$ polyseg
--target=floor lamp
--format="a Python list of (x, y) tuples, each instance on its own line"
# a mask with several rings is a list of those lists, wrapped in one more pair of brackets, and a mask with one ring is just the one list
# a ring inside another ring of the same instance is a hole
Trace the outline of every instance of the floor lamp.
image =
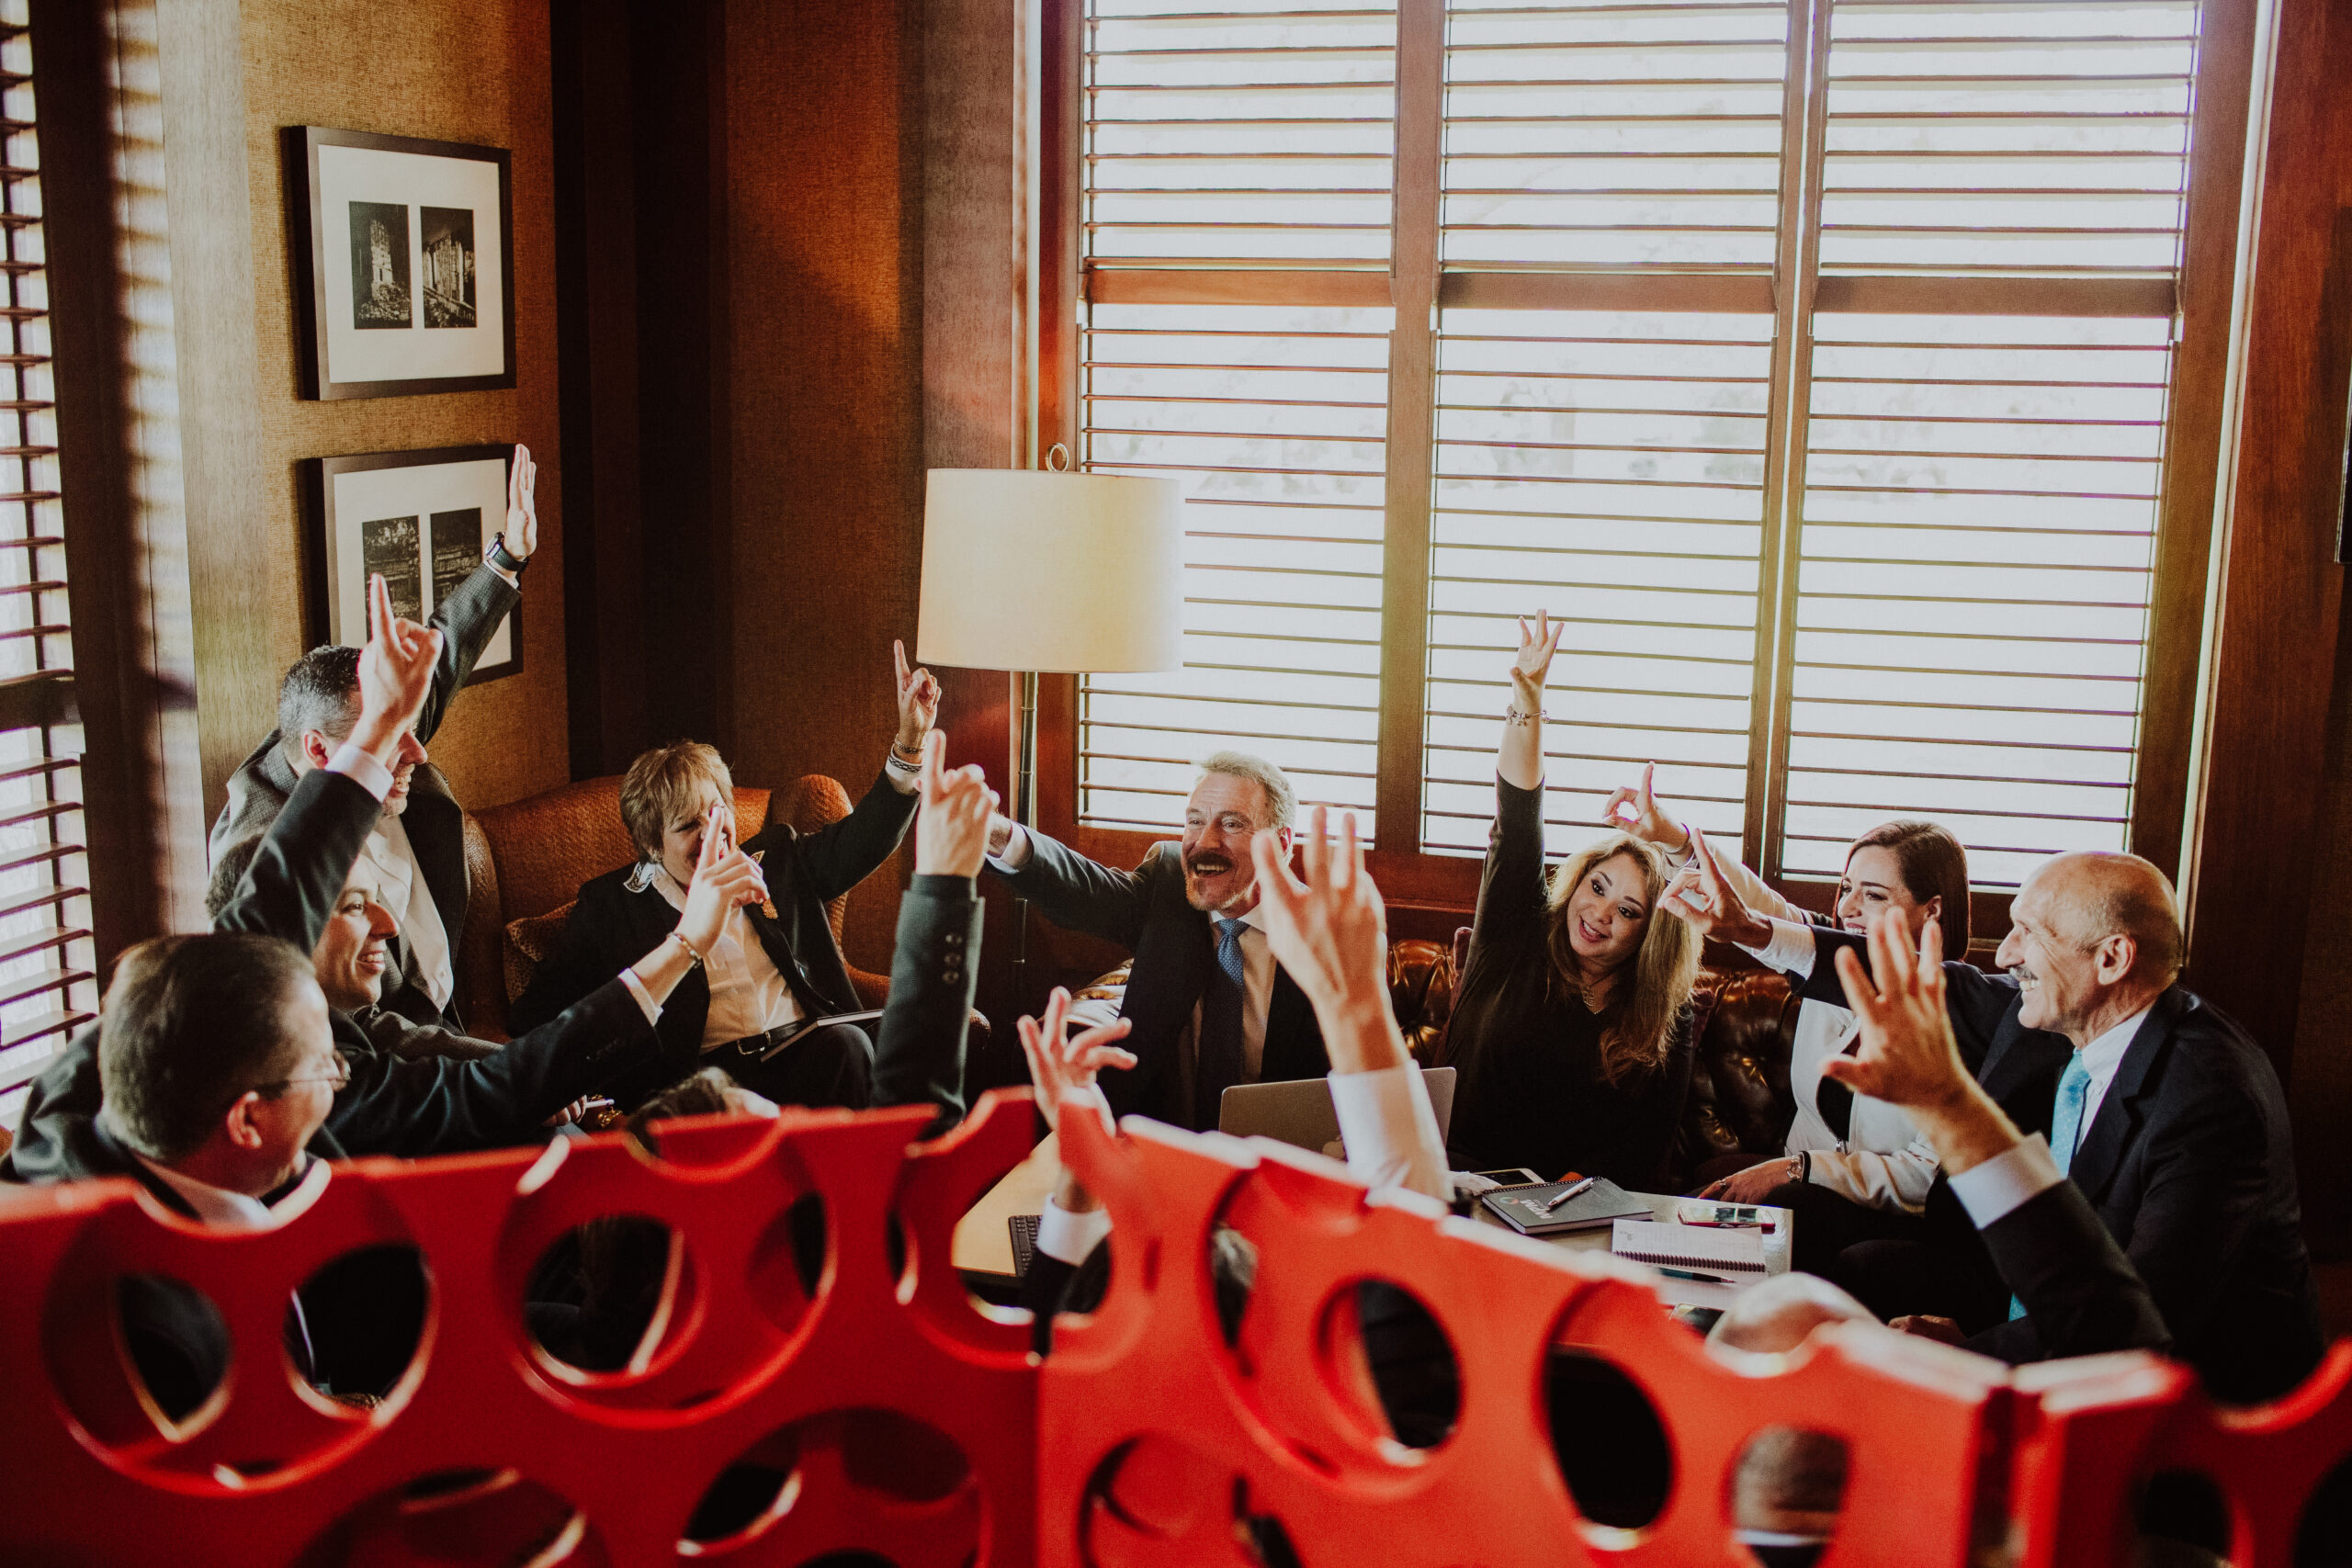
[[(1035, 828), (1036, 683), (1040, 673), (1156, 672), (1182, 667), (1183, 491), (1176, 480), (1044, 470), (941, 468), (928, 474), (917, 648), (922, 664), (1014, 671), (1021, 684), (1013, 735), (1014, 816), (1025, 828)], [(1015, 983), (1025, 976), (1026, 901), (1015, 900)]]

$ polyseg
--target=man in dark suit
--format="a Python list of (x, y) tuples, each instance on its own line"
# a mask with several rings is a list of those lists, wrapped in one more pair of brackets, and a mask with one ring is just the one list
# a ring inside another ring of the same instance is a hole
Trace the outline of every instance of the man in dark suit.
[[(702, 1066), (718, 1066), (744, 1087), (779, 1103), (863, 1109), (869, 1103), (874, 1055), (868, 1034), (854, 1022), (808, 1024), (862, 1010), (825, 906), (879, 869), (897, 850), (914, 818), (923, 746), (934, 721), (941, 689), (928, 670), (909, 667), (902, 645), (894, 645), (899, 724), (882, 773), (846, 818), (806, 837), (783, 821), (772, 821), (741, 849), (762, 866), (771, 897), (730, 918), (662, 1014), (662, 1059), (615, 1086), (612, 1095), (627, 1108)], [(530, 1029), (556, 1016), (677, 926), (692, 866), (708, 829), (732, 844), (734, 824), (732, 775), (714, 747), (680, 740), (639, 755), (623, 779), (619, 807), (639, 860), (583, 884), (558, 945), (509, 1010), (515, 1027)]]
[(1237, 1084), (1320, 1077), (1331, 1069), (1313, 1009), (1266, 942), (1251, 844), (1262, 835), (1288, 855), (1296, 796), (1282, 772), (1261, 759), (1229, 750), (1207, 757), (1187, 802), (1182, 839), (1154, 845), (1135, 872), (1115, 871), (1001, 818), (991, 832), (991, 866), (1052, 922), (1118, 943), (1135, 954), (1119, 1015), (1132, 1021), (1126, 1045), (1137, 1060), (1133, 1069), (1106, 1077), (1103, 1089), (1115, 1112), (1138, 1113), (1192, 1130), (1215, 1130), (1223, 1089)]
[[(2007, 974), (1987, 977), (1965, 965), (1947, 965), (1949, 1015), (1963, 1044), (1990, 1020), (2000, 1055), (1988, 1053), (1978, 1077), (1996, 1102), (2037, 1031), (2063, 1036), (2069, 1047), (2049, 1100), (2019, 1116), (2007, 1100), (2001, 1107), (2030, 1131), (2045, 1132), (2056, 1170), (2070, 1178), (2150, 1290), (2179, 1356), (2198, 1368), (2217, 1397), (2238, 1402), (2277, 1397), (2314, 1368), (2323, 1350), (2313, 1281), (2301, 1235), (2292, 1148), (2282, 1094), (2268, 1059), (2235, 1022), (2177, 983), (2185, 948), (2174, 890), (2158, 868), (2136, 855), (2085, 852), (2054, 856), (2025, 881), (2011, 907), (2012, 926), (1996, 958)], [(1815, 955), (1859, 943), (1849, 935), (1755, 919), (1730, 892), (1705, 852), (1668, 895), (1710, 927), (1785, 969), (1804, 971), (1806, 995), (1837, 977)], [(1973, 1347), (2016, 1363), (2043, 1359), (2068, 1337), (2036, 1324), (2012, 1278), (2013, 1302), (1988, 1325), (1979, 1300), (1911, 1308), (1957, 1319)]]
[[(392, 765), (393, 783), (363, 852), (377, 866), (377, 880), (399, 926), (381, 1005), (417, 1022), (464, 1032), (455, 1007), (454, 955), (464, 928), (469, 895), (460, 806), (424, 750), (482, 652), (520, 601), (519, 579), (536, 547), (535, 467), (526, 447), (517, 446), (510, 470), (506, 524), (478, 569), (435, 605), (429, 624), (444, 635), (432, 686), (411, 738)], [(301, 774), (324, 765), (350, 733), (358, 715), (357, 649), (328, 646), (311, 649), (288, 671), (281, 685), (277, 727), (230, 776), (226, 801), (209, 833), (208, 851), (216, 862), (233, 846), (260, 834), (286, 804)]]
[[(401, 1059), (380, 1050), (347, 1013), (330, 1010), (313, 974), (307, 993), (318, 998), (326, 1037), (320, 1050), (340, 1055), (345, 1075), (311, 1143), (326, 1158), (355, 1153), (415, 1156), (496, 1146), (527, 1140), (547, 1117), (619, 1076), (660, 1060), (655, 1027), (664, 999), (695, 965), (695, 943), (710, 942), (730, 908), (768, 894), (757, 864), (714, 838), (694, 869), (687, 910), (678, 927), (564, 1014), (481, 1059)], [(358, 665), (364, 705), (352, 736), (327, 765), (304, 776), (254, 854), (241, 894), (216, 919), (216, 934), (264, 934), (305, 949), (316, 948), (379, 811), (390, 768), (428, 688), (438, 653), (439, 634), (394, 620), (379, 578), (372, 589), (380, 627)], [(35, 1083), (7, 1165), (15, 1179), (45, 1183), (121, 1172), (95, 1127), (101, 1110), (107, 1018), (83, 1032)]]

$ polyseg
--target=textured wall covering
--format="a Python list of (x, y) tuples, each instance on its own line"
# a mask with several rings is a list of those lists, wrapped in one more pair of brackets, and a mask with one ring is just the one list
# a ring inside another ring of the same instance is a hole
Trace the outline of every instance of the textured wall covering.
[[(249, 660), (267, 667), (240, 679), (273, 682), (305, 645), (299, 460), (320, 456), (523, 440), (539, 459), (540, 554), (525, 581), (525, 672), (466, 693), (433, 745), (434, 755), (466, 804), (481, 808), (538, 792), (568, 779), (561, 597), (561, 457), (558, 443), (547, 0), (386, 5), (347, 0), (243, 0), (242, 28), (256, 321), (262, 512), (240, 522), (251, 570), (266, 577), (267, 624)], [(517, 384), (514, 389), (314, 403), (299, 398), (280, 128), (305, 123), (512, 149)], [(224, 772), (259, 735), (206, 733), (208, 797), (216, 806)]]
[[(858, 794), (876, 774), (892, 731), (891, 638), (915, 642), (922, 487), (920, 54), (910, 5), (898, 0), (841, 0), (832, 4), (729, 4), (726, 19), (725, 156), (731, 459), (733, 759), (740, 780), (774, 786), (808, 771), (831, 773)], [(853, 899), (845, 944), (854, 963), (880, 967), (892, 944), (895, 898)], [(902, 881), (910, 860), (875, 878)]]

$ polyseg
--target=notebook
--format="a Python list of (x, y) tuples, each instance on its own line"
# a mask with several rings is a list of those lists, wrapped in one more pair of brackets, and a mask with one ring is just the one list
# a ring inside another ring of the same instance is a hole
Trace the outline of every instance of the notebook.
[(1712, 1276), (1719, 1282), (1747, 1283), (1762, 1279), (1767, 1271), (1760, 1232), (1751, 1228), (1708, 1228), (1640, 1219), (1619, 1219), (1614, 1223), (1611, 1250), (1617, 1256), (1657, 1267), (1690, 1270)]
[(1572, 1182), (1548, 1182), (1534, 1186), (1505, 1188), (1484, 1194), (1482, 1201), (1491, 1214), (1522, 1234), (1540, 1236), (1599, 1228), (1627, 1215), (1646, 1219), (1654, 1213), (1648, 1201), (1632, 1195), (1610, 1180), (1601, 1178), (1589, 1190), (1546, 1213), (1544, 1205)]

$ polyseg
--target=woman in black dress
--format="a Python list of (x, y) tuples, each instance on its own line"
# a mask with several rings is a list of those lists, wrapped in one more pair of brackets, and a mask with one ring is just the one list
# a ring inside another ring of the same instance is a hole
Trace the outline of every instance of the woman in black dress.
[(1448, 1056), (1459, 1073), (1449, 1145), (1455, 1168), (1529, 1168), (1548, 1180), (1569, 1171), (1608, 1177), (1629, 1189), (1662, 1190), (1691, 1071), (1690, 999), (1702, 939), (1682, 919), (1657, 908), (1671, 875), (1664, 852), (1625, 832), (1607, 833), (1561, 864), (1547, 881), (1544, 863), (1542, 691), (1562, 629), (1543, 616), (1532, 633), (1523, 621), (1498, 766), (1498, 804), (1461, 989), (1448, 1033)]

